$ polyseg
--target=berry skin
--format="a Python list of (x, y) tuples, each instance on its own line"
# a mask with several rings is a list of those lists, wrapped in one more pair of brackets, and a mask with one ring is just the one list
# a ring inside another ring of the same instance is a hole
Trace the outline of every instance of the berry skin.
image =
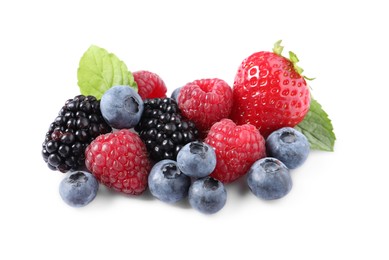
[(294, 169), (302, 165), (305, 161), (309, 155), (310, 147), (309, 143), (306, 137), (300, 132), (293, 128), (289, 127), (285, 127), (275, 131), (270, 135), (269, 135), (266, 141), (266, 148), (268, 156), (276, 158), (283, 162), (289, 169)]
[(253, 163), (259, 159), (266, 156), (265, 145), (265, 141), (257, 129), (253, 125), (247, 124), (239, 126), (229, 119), (222, 119), (221, 121), (214, 124), (211, 128), (205, 140), (205, 142), (214, 148), (216, 153), (217, 161), (216, 167), (210, 176), (214, 177), (224, 183), (228, 183), (232, 182), (245, 174)]
[(223, 183), (209, 176), (204, 178), (199, 179), (193, 182), (189, 189), (189, 194), (188, 196), (190, 205), (195, 209), (205, 214), (213, 214), (219, 211), (223, 208), (226, 203), (227, 197), (227, 193)]
[(141, 194), (147, 187), (147, 179), (150, 168), (150, 164), (145, 146), (137, 134), (126, 129), (104, 135), (99, 136), (88, 146), (85, 152), (86, 156), (85, 164), (87, 168), (100, 182), (108, 187), (120, 192), (133, 195)]
[(199, 130), (204, 133), (208, 131), (213, 124), (230, 115), (233, 103), (231, 87), (224, 81), (220, 79), (204, 79), (200, 80), (196, 80), (183, 86), (178, 97), (178, 104), (183, 116), (193, 121)]
[(143, 112), (143, 100), (134, 89), (128, 86), (113, 86), (104, 93), (101, 99), (100, 107), (102, 115), (107, 122), (110, 126), (116, 129), (122, 129), (126, 128), (129, 129), (135, 126), (139, 121)]
[(165, 84), (161, 78), (156, 74), (148, 71), (142, 70), (141, 71), (137, 71), (132, 73), (134, 77), (134, 79), (138, 86), (138, 93), (141, 97), (143, 99), (162, 98), (166, 97), (167, 88), (166, 88)]
[(196, 178), (202, 178), (208, 176), (215, 169), (216, 165), (216, 156), (215, 152), (212, 147), (207, 144), (203, 142), (198, 141), (194, 141), (185, 145), (179, 152), (177, 156), (177, 164), (180, 170), (185, 174), (191, 177)]
[(177, 88), (172, 92), (171, 97), (178, 105), (178, 98), (180, 91), (182, 87), (178, 87), (180, 88)]
[(269, 157), (261, 159), (254, 163), (247, 174), (247, 181), (249, 188), (253, 194), (259, 198), (266, 200), (272, 200), (281, 198), (288, 194), (292, 187), (292, 180), (288, 169), (282, 162), (277, 159)]
[(175, 161), (166, 159), (155, 164), (151, 170), (148, 180), (149, 188), (152, 195), (162, 201), (169, 203), (175, 203), (187, 197), (188, 193), (189, 187), (191, 183), (190, 177), (187, 176), (180, 171)]
[(177, 103), (171, 98), (167, 98), (161, 99), (157, 98), (155, 99), (146, 99), (144, 102), (144, 110), (140, 122), (135, 128), (146, 145), (148, 151), (151, 159), (157, 162), (164, 159), (170, 159), (175, 160), (178, 152), (184, 145), (192, 141), (197, 140), (199, 133), (193, 122), (183, 118), (180, 113)]
[(99, 186), (99, 184), (95, 177), (91, 174), (87, 172), (83, 171), (76, 171), (74, 172), (70, 172), (61, 182), (59, 188), (60, 195), (65, 202), (69, 205), (73, 207), (82, 207), (88, 204), (96, 197)]
[(98, 136), (112, 131), (111, 127), (106, 123), (101, 114), (100, 109), (100, 101), (92, 96), (79, 95), (71, 99), (67, 100), (65, 104), (59, 112), (53, 123), (51, 123), (42, 146), (42, 157), (50, 169), (65, 172), (73, 170), (83, 169), (85, 158), (85, 148)]
[(231, 119), (238, 124), (250, 123), (257, 127), (265, 138), (272, 132), (280, 128), (287, 126), (293, 127), (302, 121), (309, 109), (310, 103), (310, 92), (304, 77), (298, 72), (299, 68), (295, 64), (298, 60), (294, 62), (280, 55), (283, 48), (277, 42), (274, 50), (282, 49), (276, 53), (263, 51), (255, 53), (250, 56), (243, 61), (239, 68), (234, 81), (233, 90), (233, 97), (234, 107), (230, 116)]

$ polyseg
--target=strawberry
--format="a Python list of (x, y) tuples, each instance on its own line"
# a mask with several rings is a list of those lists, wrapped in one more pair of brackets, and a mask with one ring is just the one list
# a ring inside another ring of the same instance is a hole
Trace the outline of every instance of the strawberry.
[(246, 174), (246, 173), (254, 162), (266, 156), (265, 140), (253, 125), (247, 124), (237, 126), (234, 122), (229, 119), (222, 119), (222, 120), (214, 124), (209, 131), (207, 136), (204, 141), (215, 149), (217, 161), (215, 170), (211, 174), (212, 177), (219, 180), (224, 183), (229, 183)]
[(290, 60), (280, 55), (283, 48), (278, 40), (274, 47), (273, 52), (262, 51), (253, 54), (244, 60), (241, 64), (235, 78), (233, 88), (233, 100), (234, 104), (230, 118), (238, 124), (250, 123), (256, 126), (265, 138), (272, 132), (278, 129), (286, 126), (293, 127), (302, 121), (309, 110), (310, 102), (310, 92), (305, 79), (309, 79), (301, 75), (302, 69), (296, 65), (298, 61), (297, 57), (293, 52), (289, 52)]

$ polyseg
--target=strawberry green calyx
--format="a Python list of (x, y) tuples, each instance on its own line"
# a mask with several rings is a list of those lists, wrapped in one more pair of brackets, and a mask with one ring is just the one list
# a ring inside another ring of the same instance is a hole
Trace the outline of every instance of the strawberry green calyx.
[(283, 56), (282, 53), (284, 47), (282, 46), (281, 45), (282, 40), (278, 40), (274, 45), (273, 50), (274, 53), (291, 61), (293, 65), (295, 70), (298, 74), (302, 76), (307, 80), (313, 80), (316, 78), (309, 78), (303, 75), (302, 74), (304, 70), (296, 64), (300, 61), (299, 60), (297, 56), (294, 52), (290, 51), (289, 52), (289, 59)]
[(300, 61), (299, 60), (296, 54), (291, 51), (289, 51), (289, 59), (292, 63), (297, 73), (301, 75), (304, 70), (296, 64)]
[(300, 61), (299, 60), (297, 56), (294, 52), (290, 51), (289, 52), (289, 59), (292, 63), (296, 72), (302, 76), (307, 80), (311, 81), (315, 79), (316, 78), (310, 78), (303, 75), (302, 74), (304, 70), (296, 64)]
[(274, 45), (273, 50), (273, 52), (276, 54), (280, 56), (282, 56), (282, 52), (284, 47), (282, 46), (281, 45), (282, 40), (277, 41)]

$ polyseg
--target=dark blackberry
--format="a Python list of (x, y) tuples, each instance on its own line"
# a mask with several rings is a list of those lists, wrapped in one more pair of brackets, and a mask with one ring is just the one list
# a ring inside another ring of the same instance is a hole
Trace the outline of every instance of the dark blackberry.
[(79, 95), (71, 99), (67, 100), (59, 112), (53, 123), (51, 123), (45, 137), (45, 140), (42, 146), (42, 156), (50, 169), (65, 172), (82, 168), (84, 165), (86, 147), (99, 135), (111, 132), (111, 127), (106, 123), (101, 114), (100, 109), (100, 101), (92, 96)]
[(154, 99), (148, 99), (144, 100), (144, 110), (140, 122), (135, 128), (146, 145), (150, 158), (155, 161), (159, 161), (165, 159), (170, 159), (175, 160), (178, 152), (185, 144), (197, 140), (199, 136), (199, 133), (193, 122), (186, 119), (181, 115), (177, 103), (172, 98), (156, 98)]

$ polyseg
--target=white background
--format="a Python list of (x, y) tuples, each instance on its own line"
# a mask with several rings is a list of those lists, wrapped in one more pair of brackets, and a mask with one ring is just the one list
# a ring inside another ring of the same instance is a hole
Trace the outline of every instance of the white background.
[[(1, 141), (0, 236), (1, 242), (0, 259), (211, 259), (370, 259), (388, 259), (389, 208), (388, 132), (384, 124), (388, 119), (388, 14), (383, 1), (212, 1), (60, 1), (1, 1), (0, 6), (0, 85)], [(65, 101), (79, 93), (76, 74), (80, 57), (92, 43), (116, 54), (133, 71), (144, 69), (157, 72), (164, 80), (170, 90), (196, 79), (218, 77), (232, 85), (236, 70), (242, 60), (254, 52), (271, 49), (274, 42), (282, 38), (286, 51), (291, 50), (297, 53), (307, 76), (316, 78), (311, 84), (313, 94), (332, 118), (338, 140), (333, 153), (313, 151), (305, 164), (292, 172), (294, 186), (290, 194), (278, 201), (268, 202), (259, 200), (248, 191), (243, 180), (227, 187), (228, 199), (226, 206), (217, 215), (205, 216), (190, 208), (186, 202), (170, 206), (154, 199), (147, 193), (139, 197), (129, 198), (101, 188), (95, 200), (89, 206), (79, 209), (71, 208), (61, 201), (57, 188), (64, 175), (48, 170), (41, 157), (40, 151), (46, 130)]]

